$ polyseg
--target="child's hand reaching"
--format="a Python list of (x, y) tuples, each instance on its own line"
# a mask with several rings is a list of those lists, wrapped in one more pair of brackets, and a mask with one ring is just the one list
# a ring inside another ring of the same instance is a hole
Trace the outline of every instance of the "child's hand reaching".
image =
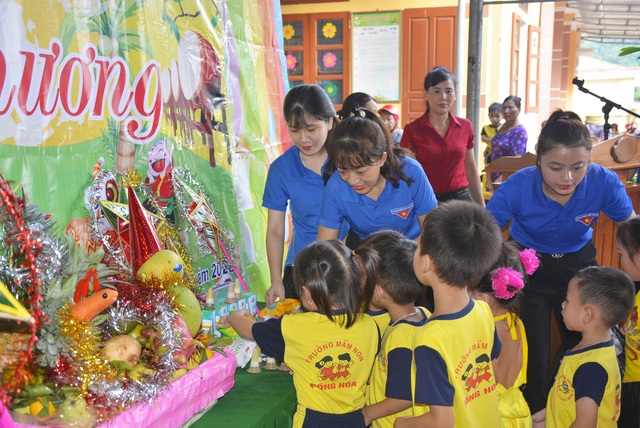
[(228, 316), (225, 316), (221, 317), (217, 324), (217, 327), (222, 328), (228, 328), (232, 327), (231, 323), (229, 321), (229, 317), (232, 315), (236, 316), (235, 313), (238, 316), (247, 316), (248, 313), (246, 309), (245, 309), (238, 311), (234, 312)]
[(228, 321), (228, 316), (222, 316), (217, 323), (217, 327), (220, 328), (230, 328), (231, 326), (231, 325)]
[(242, 310), (231, 313), (229, 316), (221, 317), (217, 324), (218, 328), (223, 329), (232, 327), (239, 336), (247, 339), (254, 340), (252, 333), (252, 327), (255, 322), (255, 319), (248, 315), (247, 310)]

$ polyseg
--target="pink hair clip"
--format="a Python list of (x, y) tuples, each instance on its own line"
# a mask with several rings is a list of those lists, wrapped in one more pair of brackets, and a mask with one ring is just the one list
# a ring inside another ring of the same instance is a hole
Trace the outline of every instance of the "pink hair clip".
[(531, 249), (525, 249), (519, 252), (520, 259), (523, 264), (525, 271), (528, 275), (532, 275), (539, 268), (540, 262), (536, 255), (535, 250)]
[(493, 291), (496, 298), (504, 300), (510, 299), (520, 290), (524, 287), (523, 277), (521, 273), (511, 268), (498, 268), (491, 277)]

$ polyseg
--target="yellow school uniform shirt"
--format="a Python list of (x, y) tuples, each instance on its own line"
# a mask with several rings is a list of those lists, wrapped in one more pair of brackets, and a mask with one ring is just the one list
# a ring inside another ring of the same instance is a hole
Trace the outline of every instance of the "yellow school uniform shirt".
[(581, 398), (586, 397), (593, 399), (598, 406), (598, 417), (597, 424), (598, 428), (616, 428), (620, 412), (620, 401), (621, 379), (613, 341), (609, 341), (576, 351), (566, 351), (560, 366), (553, 386), (548, 397), (546, 409), (546, 428), (567, 428), (576, 420), (576, 401)]
[(368, 309), (366, 312), (375, 321), (378, 326), (381, 336), (383, 335), (390, 322), (390, 316), (387, 310), (382, 310), (376, 311)]
[[(401, 320), (396, 324), (389, 324), (383, 335), (381, 346), (376, 358), (371, 375), (369, 388), (367, 392), (366, 401), (367, 405), (378, 403), (388, 397), (411, 401), (412, 397), (410, 385), (411, 380), (412, 350), (415, 332), (427, 322), (430, 312), (425, 308), (419, 307), (423, 314), (423, 320), (416, 322)], [(396, 417), (413, 415), (410, 407), (404, 411), (382, 418), (377, 419), (372, 422), (371, 426), (375, 428), (392, 428)]]
[(636, 296), (635, 304), (627, 321), (627, 332), (625, 338), (625, 368), (623, 382), (627, 383), (640, 381), (640, 326), (638, 322), (638, 309), (640, 306), (640, 292)]
[(489, 307), (485, 302), (470, 300), (469, 304), (462, 310), (456, 313), (432, 317), (415, 335), (412, 379), (413, 399), (413, 415), (418, 416), (427, 413), (430, 405), (453, 407), (455, 427), (468, 428), (499, 427), (500, 423), (495, 379), (491, 362), (500, 352), (500, 343), (497, 337), (493, 317)]
[(337, 313), (333, 316), (336, 322), (330, 321), (326, 315), (316, 312), (305, 312), (254, 324), (252, 331), (254, 338), (264, 353), (283, 360), (294, 373), (293, 378), (298, 404), (293, 423), (294, 428), (302, 426), (307, 408), (327, 414), (344, 414), (363, 408), (365, 404), (365, 390), (379, 344), (378, 328), (370, 316), (361, 313), (357, 322), (348, 329), (339, 325), (345, 316)]
[[(488, 137), (490, 139), (492, 139), (500, 128), (501, 124), (495, 126), (491, 124), (486, 124), (488, 125), (484, 125), (482, 131), (481, 130), (481, 135)], [(487, 142), (489, 143), (486, 143), (488, 149), (491, 150), (491, 142)]]

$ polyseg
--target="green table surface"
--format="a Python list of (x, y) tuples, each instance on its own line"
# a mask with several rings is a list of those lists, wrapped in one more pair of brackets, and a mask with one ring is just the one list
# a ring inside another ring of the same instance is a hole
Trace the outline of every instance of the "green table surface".
[(288, 428), (292, 427), (292, 418), (296, 408), (296, 396), (292, 376), (287, 372), (262, 370), (259, 374), (248, 374), (245, 368), (237, 368), (235, 375), (235, 385), (229, 392), (219, 399), (215, 405), (190, 426), (194, 428), (224, 427), (255, 428), (269, 427)]

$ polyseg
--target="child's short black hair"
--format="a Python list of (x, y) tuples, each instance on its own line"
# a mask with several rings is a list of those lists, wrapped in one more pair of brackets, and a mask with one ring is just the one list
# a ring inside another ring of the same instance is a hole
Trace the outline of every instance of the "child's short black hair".
[(417, 300), (422, 295), (422, 287), (413, 270), (413, 260), (417, 245), (415, 241), (407, 238), (399, 232), (391, 230), (383, 230), (372, 233), (361, 242), (360, 248), (368, 247), (372, 248), (378, 253), (379, 263), (377, 271), (376, 282), (389, 296), (394, 303), (401, 305), (409, 304)]
[(502, 243), (502, 234), (492, 215), (481, 206), (472, 202), (455, 200), (443, 203), (427, 214), (423, 224), (422, 231), (419, 240), (419, 247), (420, 255), (428, 255), (435, 266), (435, 272), (439, 278), (450, 286), (461, 287), (472, 286), (480, 282), (481, 278), (488, 272), (497, 261), (501, 253)]
[(627, 318), (633, 307), (635, 299), (635, 287), (633, 282), (627, 274), (620, 270), (610, 267), (602, 266), (604, 267), (593, 266), (582, 269), (574, 276), (577, 280), (581, 304), (590, 304), (600, 308), (604, 322), (610, 327), (620, 324)]
[(494, 102), (489, 106), (488, 111), (490, 113), (494, 113), (499, 112), (501, 113), (502, 108), (502, 104), (498, 102)]

